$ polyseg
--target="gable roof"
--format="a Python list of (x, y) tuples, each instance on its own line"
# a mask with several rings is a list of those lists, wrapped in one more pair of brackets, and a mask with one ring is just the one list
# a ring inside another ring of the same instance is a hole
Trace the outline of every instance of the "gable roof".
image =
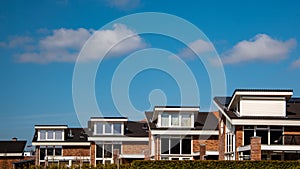
[(4, 153), (3, 154), (5, 155), (7, 153), (23, 153), (25, 146), (27, 141), (21, 140), (23, 141), (0, 141), (0, 154)]

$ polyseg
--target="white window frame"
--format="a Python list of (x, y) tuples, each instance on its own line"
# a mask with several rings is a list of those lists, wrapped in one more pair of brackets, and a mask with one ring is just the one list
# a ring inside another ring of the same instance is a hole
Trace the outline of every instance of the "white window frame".
[[(158, 121), (159, 127), (163, 127), (178, 128), (193, 128), (194, 122), (194, 113), (184, 112), (163, 112), (159, 114), (159, 119)], [(183, 126), (182, 123), (182, 116), (184, 115), (189, 115), (190, 117), (190, 125), (186, 126)], [(172, 115), (174, 115), (174, 114), (178, 115), (178, 125), (172, 125)], [(163, 115), (167, 115), (166, 114), (168, 115), (168, 124), (167, 126), (163, 125), (162, 118)]]
[[(41, 153), (40, 152), (42, 148), (45, 149), (45, 157), (55, 157), (53, 156), (58, 157), (64, 156), (63, 155), (63, 151), (62, 146), (54, 146), (48, 145), (50, 146), (40, 146), (39, 151), (39, 157), (38, 157), (40, 162), (44, 162), (45, 160), (46, 159), (41, 160), (40, 157)], [(54, 148), (54, 155), (47, 155), (49, 147), (50, 148)], [(57, 149), (60, 148), (61, 150), (61, 155), (57, 155), (55, 154), (56, 150)]]
[[(173, 136), (169, 137), (165, 136), (164, 136), (160, 137), (160, 150), (159, 154), (162, 156), (175, 155), (192, 155), (193, 151), (193, 146), (192, 137), (180, 136)], [(180, 139), (180, 154), (171, 154), (171, 139)], [(182, 140), (185, 139), (190, 139), (191, 143), (191, 150), (190, 154), (182, 154)], [(168, 139), (168, 149), (169, 153), (167, 154), (162, 154), (161, 149), (162, 151), (162, 146), (161, 142), (162, 137), (163, 139)]]
[[(38, 130), (38, 141), (63, 141), (64, 139), (64, 130), (56, 130), (58, 129), (49, 130), (41, 129), (43, 130)], [(56, 138), (56, 131), (62, 132), (61, 133), (61, 138), (59, 139)], [(51, 131), (53, 132), (53, 138), (51, 139), (48, 138), (48, 132)], [(41, 131), (45, 131), (45, 139), (41, 139)]]
[[(114, 154), (114, 145), (118, 144), (121, 145), (119, 154), (123, 154), (122, 153), (123, 146), (121, 142), (111, 142), (109, 143), (99, 143), (95, 144), (98, 145), (102, 146), (102, 157), (97, 157), (97, 147), (96, 145), (95, 152), (95, 162), (98, 161), (99, 161), (101, 160), (103, 165), (104, 164), (105, 164), (106, 161), (110, 161), (111, 165), (114, 161), (113, 162)], [(111, 145), (112, 147), (112, 153), (111, 151), (112, 157), (110, 158), (104, 157), (104, 145)]]
[[(124, 135), (124, 123), (114, 122), (95, 122), (94, 125), (94, 135)], [(121, 124), (121, 133), (118, 133), (114, 131), (114, 124)], [(105, 126), (106, 124), (110, 124), (111, 126), (111, 131), (110, 133), (106, 133), (105, 130)], [(97, 130), (97, 126), (98, 124), (102, 124), (102, 133), (98, 133)]]

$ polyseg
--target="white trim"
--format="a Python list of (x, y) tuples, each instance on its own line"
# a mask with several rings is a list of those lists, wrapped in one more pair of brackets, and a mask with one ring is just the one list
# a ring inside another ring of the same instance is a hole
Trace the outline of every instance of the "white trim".
[(174, 130), (168, 129), (170, 130), (152, 130), (151, 133), (153, 135), (157, 134), (160, 135), (219, 135), (219, 131), (215, 130)]
[(206, 151), (206, 155), (219, 155), (219, 152), (217, 151)]
[(271, 125), (283, 126), (281, 125), (288, 126), (299, 126), (300, 122), (300, 120), (291, 120), (275, 119), (232, 119), (231, 122), (234, 125), (268, 125), (273, 126)]
[(69, 127), (67, 125), (63, 125), (61, 126), (35, 126), (35, 129), (53, 129), (51, 130), (58, 129), (66, 129)]
[(179, 108), (171, 107), (155, 107), (154, 109), (155, 113), (157, 111), (167, 111), (182, 112), (190, 112), (188, 113), (193, 112), (199, 112), (200, 110), (200, 108), (198, 107), (177, 107)]
[(1, 158), (2, 157), (11, 156), (23, 156), (23, 153), (0, 153)]
[(126, 119), (110, 119), (104, 118), (106, 119), (98, 118), (91, 118), (90, 121), (91, 121), (95, 122), (93, 121), (100, 122), (127, 122), (128, 121), (127, 117)]
[(217, 104), (215, 100), (213, 101), (214, 103), (217, 107), (220, 112), (221, 110), (222, 115), (224, 115), (228, 121), (232, 124), (231, 118), (229, 118), (229, 116), (224, 112), (223, 108), (222, 108)]
[(120, 153), (119, 158), (145, 158), (145, 155), (143, 154), (121, 154)]
[(51, 142), (32, 142), (32, 145), (37, 146), (49, 146), (47, 145), (51, 146), (49, 145), (54, 146), (90, 146), (90, 142), (64, 142), (55, 141)]
[(45, 156), (45, 159), (49, 160), (47, 161), (56, 160), (64, 161), (71, 160), (88, 160), (88, 161), (90, 160), (90, 156)]
[(261, 150), (268, 150), (283, 151), (289, 151), (293, 150), (296, 151), (300, 151), (300, 145), (261, 145)]
[(251, 145), (245, 145), (247, 146), (242, 146), (237, 148), (237, 151), (240, 152), (245, 151), (249, 151), (251, 149)]
[(148, 143), (149, 139), (148, 137), (125, 137), (127, 136), (123, 137), (113, 137), (115, 136), (109, 137), (102, 136), (100, 137), (88, 137), (88, 141), (147, 141)]

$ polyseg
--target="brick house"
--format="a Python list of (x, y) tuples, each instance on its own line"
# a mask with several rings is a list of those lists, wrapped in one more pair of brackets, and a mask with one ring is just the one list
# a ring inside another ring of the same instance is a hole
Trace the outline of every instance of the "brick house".
[(287, 90), (257, 89), (236, 89), (231, 97), (215, 97), (214, 102), (220, 112), (219, 135), (219, 159), (224, 160), (300, 160), (300, 98), (293, 98), (293, 90)]
[(7, 141), (0, 141), (0, 168), (3, 169), (9, 169), (13, 168), (13, 164), (14, 162), (18, 162), (24, 160), (24, 150), (26, 143), (26, 141), (19, 141), (15, 138), (11, 139), (13, 140)]
[(88, 123), (88, 131), (89, 135), (88, 140), (92, 142), (91, 147), (91, 163), (92, 165), (112, 163), (126, 163), (131, 162), (134, 160), (142, 160), (147, 158), (147, 152), (149, 151), (148, 142), (148, 132), (147, 123), (142, 121), (128, 121), (128, 119), (124, 117), (92, 117)]
[(91, 157), (90, 147), (91, 143), (88, 141), (88, 137), (84, 129), (80, 128), (70, 128), (66, 125), (35, 125), (35, 131), (32, 143), (35, 147), (35, 152), (36, 156), (35, 163), (37, 165), (55, 165), (68, 166), (75, 165), (90, 164), (90, 155)]
[(206, 112), (199, 112), (199, 107), (189, 107), (169, 106), (165, 107), (161, 106), (155, 106), (153, 111), (145, 112), (146, 117), (149, 128), (149, 138), (150, 156), (152, 160), (180, 160), (207, 159), (218, 159), (218, 142), (218, 113)]

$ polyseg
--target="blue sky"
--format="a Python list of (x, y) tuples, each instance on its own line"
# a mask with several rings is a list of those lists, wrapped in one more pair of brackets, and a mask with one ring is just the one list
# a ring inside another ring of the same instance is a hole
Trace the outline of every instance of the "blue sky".
[[(88, 1), (78, 0), (71, 1), (65, 0), (50, 0), (36, 1), (0, 1), (0, 52), (1, 80), (0, 87), (1, 99), (0, 106), (1, 110), (0, 139), (10, 139), (14, 137), (31, 141), (35, 124), (67, 124), (71, 126), (80, 126), (74, 108), (72, 96), (72, 77), (76, 58), (85, 41), (97, 30), (111, 21), (130, 14), (145, 12), (159, 12), (171, 14), (182, 18), (197, 26), (211, 41), (224, 64), (227, 94), (231, 95), (235, 88), (289, 88), (294, 89), (294, 96), (300, 96), (300, 49), (299, 45), (300, 37), (300, 1), (228, 1), (224, 2), (214, 1), (165, 1), (153, 0), (149, 1), (137, 0), (106, 0), (92, 0)], [(193, 73), (199, 86), (200, 96), (200, 101), (199, 105), (204, 112), (208, 110), (211, 99), (209, 78), (205, 69), (200, 61), (184, 53), (186, 47), (194, 45), (195, 50), (203, 50), (196, 47), (206, 46), (199, 41), (194, 41), (186, 46), (175, 40), (161, 36), (149, 35), (140, 35), (130, 41), (131, 47), (121, 47), (117, 50), (112, 52), (112, 55), (104, 58), (99, 68), (95, 82), (95, 94), (102, 113), (107, 116), (115, 116), (121, 114), (114, 105), (111, 93), (111, 79), (117, 67), (129, 53), (151, 47), (163, 49), (182, 56), (183, 61), (187, 64)], [(180, 105), (180, 91), (175, 79), (166, 73), (152, 69), (138, 73), (131, 83), (128, 96), (135, 108), (141, 111), (150, 110), (149, 95), (153, 90), (158, 89), (164, 92), (168, 105)], [(101, 34), (100, 40), (106, 38), (111, 39), (119, 33), (132, 33), (136, 29), (122, 25), (118, 25), (114, 28), (110, 28), (110, 33)], [(155, 103), (163, 103), (166, 101), (157, 99)]]

